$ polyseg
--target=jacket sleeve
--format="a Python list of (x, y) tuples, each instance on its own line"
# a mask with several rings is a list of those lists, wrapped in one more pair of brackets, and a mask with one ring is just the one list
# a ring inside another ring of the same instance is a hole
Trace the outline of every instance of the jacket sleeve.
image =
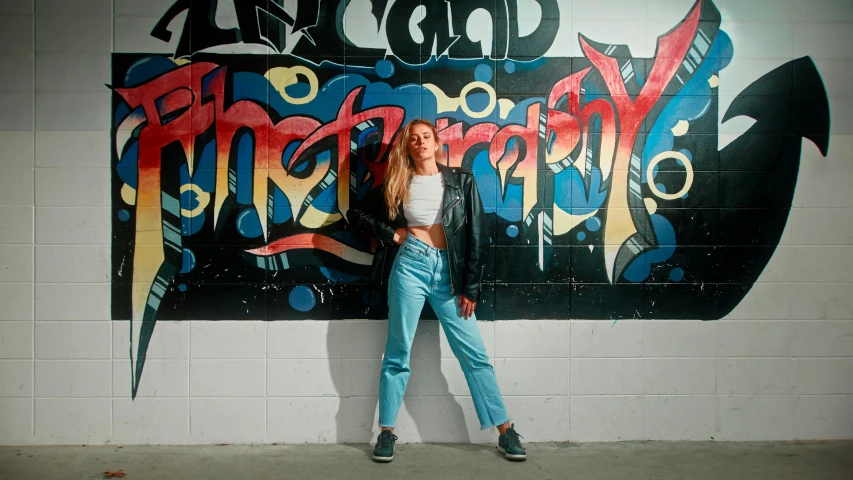
[(393, 243), (394, 234), (395, 232), (394, 228), (385, 221), (386, 217), (383, 213), (384, 201), (383, 188), (372, 188), (365, 197), (359, 203), (348, 210), (347, 215), (348, 222), (355, 230), (379, 240), (385, 243)]
[(471, 176), (471, 188), (467, 198), (469, 215), (468, 230), (469, 245), (467, 246), (468, 258), (464, 288), (462, 294), (473, 301), (479, 301), (481, 292), (488, 251), (488, 233), (486, 229), (486, 220), (481, 198), (475, 181)]

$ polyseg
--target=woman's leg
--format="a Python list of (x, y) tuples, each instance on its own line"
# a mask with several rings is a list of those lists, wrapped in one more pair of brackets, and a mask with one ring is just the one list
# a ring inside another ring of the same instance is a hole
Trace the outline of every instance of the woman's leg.
[(482, 429), (494, 426), (505, 426), (509, 420), (496, 379), (493, 366), (489, 362), (481, 334), (476, 324), (476, 316), (472, 315), (467, 320), (460, 316), (457, 296), (450, 295), (449, 270), (446, 265), (447, 257), (443, 256), (441, 261), (445, 263), (439, 271), (439, 276), (429, 298), (429, 302), (439, 319), (451, 349), (459, 362), (468, 384)]
[(403, 243), (395, 259), (389, 279), (388, 301), (389, 309), (388, 332), (384, 356), (381, 369), (379, 395), (379, 426), (393, 429), (402, 402), (410, 372), (410, 353), (417, 326), (428, 292), (428, 284), (427, 277), (431, 269), (426, 265), (427, 259), (414, 247)]

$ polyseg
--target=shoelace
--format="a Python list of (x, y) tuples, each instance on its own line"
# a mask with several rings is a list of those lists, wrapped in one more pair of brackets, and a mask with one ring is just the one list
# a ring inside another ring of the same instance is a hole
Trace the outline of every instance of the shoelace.
[(378, 447), (386, 447), (390, 446), (392, 437), (395, 441), (399, 438), (393, 434), (384, 434), (384, 431), (382, 435), (381, 433), (378, 438)]
[(513, 429), (515, 428), (510, 428), (506, 430), (506, 434), (509, 441), (507, 447), (510, 447), (514, 445), (520, 446), (522, 445), (519, 437), (524, 438)]

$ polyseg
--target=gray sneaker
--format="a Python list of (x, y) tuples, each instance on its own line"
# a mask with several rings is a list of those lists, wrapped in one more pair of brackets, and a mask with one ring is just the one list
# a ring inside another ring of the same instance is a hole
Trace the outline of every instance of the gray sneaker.
[(523, 461), (527, 459), (526, 451), (523, 447), (519, 438), (520, 436), (514, 428), (514, 424), (511, 424), (511, 427), (507, 429), (505, 433), (499, 436), (497, 449), (504, 454), (507, 459), (519, 461)]
[(394, 457), (394, 449), (395, 441), (399, 438), (389, 430), (384, 430), (379, 435), (373, 453), (373, 460), (380, 462), (391, 462)]

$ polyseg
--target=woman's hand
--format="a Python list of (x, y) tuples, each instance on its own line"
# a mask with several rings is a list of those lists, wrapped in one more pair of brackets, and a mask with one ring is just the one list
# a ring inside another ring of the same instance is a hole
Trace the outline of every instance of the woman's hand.
[(408, 234), (408, 229), (406, 228), (401, 227), (401, 228), (396, 229), (393, 240), (396, 244), (401, 245), (402, 245)]
[(461, 314), (466, 321), (474, 313), (476, 306), (476, 302), (471, 300), (464, 296), (460, 294), (458, 304), (461, 308)]

